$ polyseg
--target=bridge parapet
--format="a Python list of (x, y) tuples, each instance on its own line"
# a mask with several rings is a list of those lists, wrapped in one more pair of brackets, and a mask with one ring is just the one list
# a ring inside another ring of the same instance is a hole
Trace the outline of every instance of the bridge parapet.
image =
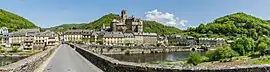
[(50, 48), (46, 50), (31, 56), (24, 59), (23, 59), (11, 64), (3, 66), (0, 67), (0, 72), (33, 72), (34, 70), (35, 69), (44, 61), (52, 54), (56, 47), (52, 47), (54, 48)]

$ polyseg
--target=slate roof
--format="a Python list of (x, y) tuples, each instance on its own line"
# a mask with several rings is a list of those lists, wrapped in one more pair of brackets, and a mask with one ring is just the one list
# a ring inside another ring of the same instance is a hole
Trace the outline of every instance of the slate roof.
[(199, 38), (199, 40), (225, 40), (222, 38)]
[(91, 32), (93, 31), (89, 30), (68, 30), (63, 33), (66, 35), (91, 35)]
[(124, 36), (125, 35), (121, 32), (106, 32), (103, 37), (106, 38), (110, 37), (117, 38), (123, 38)]
[(123, 33), (124, 37), (128, 37), (131, 38), (135, 36), (131, 33)]
[(157, 34), (155, 33), (143, 33), (144, 36), (157, 36)]

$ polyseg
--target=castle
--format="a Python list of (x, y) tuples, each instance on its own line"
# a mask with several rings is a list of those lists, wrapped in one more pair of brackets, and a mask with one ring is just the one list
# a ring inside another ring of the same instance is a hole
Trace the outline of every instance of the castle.
[(111, 26), (112, 31), (115, 32), (120, 32), (131, 33), (135, 32), (141, 34), (143, 33), (143, 21), (142, 21), (139, 19), (132, 16), (133, 17), (128, 17), (127, 14), (126, 10), (124, 8), (121, 12), (121, 18), (120, 20), (114, 19), (113, 20)]

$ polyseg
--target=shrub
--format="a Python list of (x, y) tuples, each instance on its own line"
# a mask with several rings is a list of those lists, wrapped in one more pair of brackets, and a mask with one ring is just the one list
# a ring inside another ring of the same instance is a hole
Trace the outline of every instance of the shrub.
[(197, 52), (191, 52), (189, 55), (187, 63), (189, 64), (198, 65), (198, 64), (203, 62), (205, 58), (206, 57), (201, 56), (201, 54)]
[(13, 48), (12, 46), (12, 51), (10, 52), (18, 52), (19, 50), (18, 51), (19, 48), (14, 46)]
[(213, 61), (229, 58), (231, 58), (240, 55), (238, 53), (233, 50), (229, 47), (227, 46), (222, 46), (224, 47), (219, 47), (215, 50), (211, 51), (207, 51), (206, 54), (206, 56), (210, 59), (208, 60)]

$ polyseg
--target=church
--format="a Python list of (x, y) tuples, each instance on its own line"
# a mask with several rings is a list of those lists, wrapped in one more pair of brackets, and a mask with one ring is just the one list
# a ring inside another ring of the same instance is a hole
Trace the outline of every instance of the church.
[(111, 25), (110, 26), (111, 30), (114, 32), (120, 32), (129, 33), (133, 33), (133, 32), (142, 34), (143, 32), (143, 21), (140, 20), (140, 19), (133, 17), (135, 16), (128, 17), (127, 14), (126, 10), (124, 8), (121, 12), (121, 16), (120, 20), (114, 19), (113, 20)]

